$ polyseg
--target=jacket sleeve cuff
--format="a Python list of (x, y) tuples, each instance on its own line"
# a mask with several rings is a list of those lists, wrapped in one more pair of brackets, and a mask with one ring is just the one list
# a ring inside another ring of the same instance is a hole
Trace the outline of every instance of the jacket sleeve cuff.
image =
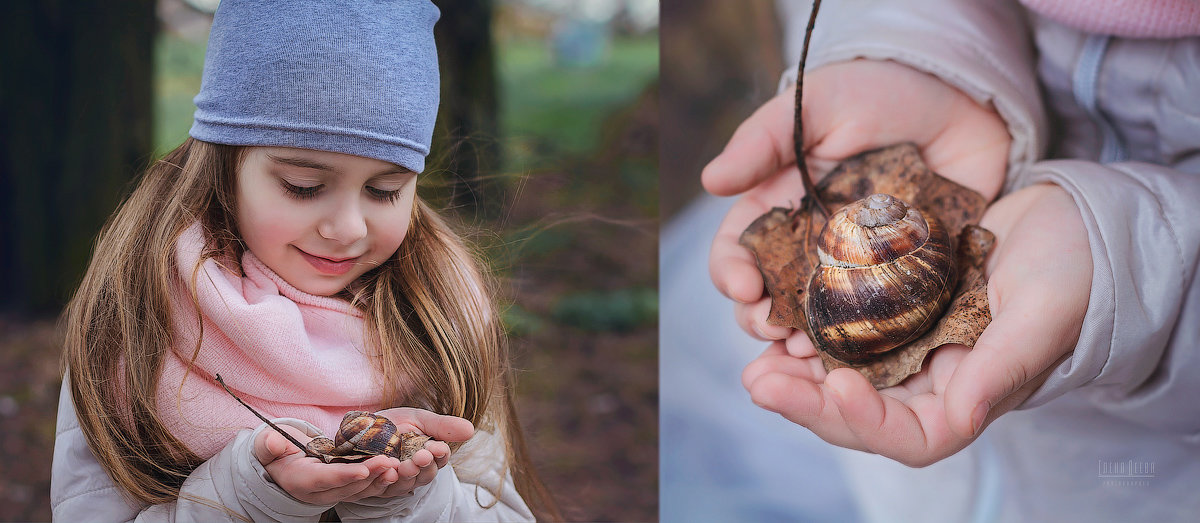
[(1022, 409), (1041, 405), (1077, 387), (1089, 386), (1093, 399), (1102, 401), (1108, 408), (1126, 410), (1129, 417), (1149, 416), (1155, 410), (1142, 408), (1146, 402), (1181, 389), (1179, 380), (1199, 381), (1177, 368), (1184, 361), (1165, 357), (1189, 286), (1193, 285), (1200, 231), (1194, 224), (1195, 211), (1188, 208), (1200, 199), (1200, 181), (1162, 166), (1134, 162), (1104, 165), (1076, 160), (1055, 160), (1033, 165), (1024, 183), (1052, 182), (1069, 192), (1079, 208), (1088, 233), (1093, 265), (1093, 275), (1088, 307), (1075, 350), (1023, 404)]
[[(1011, 190), (1019, 173), (1040, 157), (1044, 149), (1048, 125), (1042, 106), (1024, 12), (1016, 2), (973, 2), (921, 0), (874, 0), (855, 2), (826, 2), (818, 15), (806, 68), (811, 70), (827, 64), (857, 59), (890, 60), (936, 76), (959, 89), (981, 105), (994, 107), (1006, 124), (1012, 139), (1009, 155), (1006, 191)], [(798, 63), (800, 40), (793, 33), (803, 34), (809, 10), (803, 9), (790, 12), (789, 47), (784, 54)], [(795, 81), (796, 69), (794, 65), (781, 79), (781, 88)]]

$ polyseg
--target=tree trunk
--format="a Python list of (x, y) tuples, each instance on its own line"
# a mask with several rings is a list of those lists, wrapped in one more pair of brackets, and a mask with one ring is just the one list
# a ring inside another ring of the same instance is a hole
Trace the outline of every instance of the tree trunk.
[(152, 64), (153, 40), (156, 27), (155, 4), (150, 0), (90, 0), (67, 2), (63, 0), (23, 0), (7, 5), (0, 26), (4, 70), (0, 82), (0, 210), (0, 309), (24, 312), (54, 312), (66, 302), (82, 275), (99, 229), (122, 197), (135, 173), (151, 159)]
[(442, 196), (466, 218), (489, 220), (497, 217), (505, 202), (503, 182), (496, 176), (500, 163), (497, 83), (492, 35), (493, 0), (434, 0), (443, 15), (435, 27), (441, 72), (441, 104), (434, 140), (434, 147), (427, 170), (428, 176), (438, 177), (449, 186), (450, 194)]
[(699, 174), (703, 167), (720, 152), (738, 125), (775, 94), (780, 74), (789, 64), (783, 64), (780, 48), (781, 33), (773, 0), (661, 0), (660, 50), (662, 102), (660, 120), (671, 124), (662, 128), (660, 172), (661, 216), (664, 222), (681, 210), (702, 191)]

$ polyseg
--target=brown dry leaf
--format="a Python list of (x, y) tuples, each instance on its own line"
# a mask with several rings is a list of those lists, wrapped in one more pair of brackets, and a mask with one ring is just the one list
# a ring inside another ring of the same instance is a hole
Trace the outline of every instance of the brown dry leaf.
[(755, 253), (758, 266), (766, 288), (772, 298), (772, 304), (768, 319), (769, 324), (789, 326), (807, 325), (802, 306), (808, 280), (815, 266), (817, 260), (814, 249), (811, 255), (807, 254), (808, 246), (815, 246), (816, 237), (827, 219), (819, 213), (802, 206), (799, 211), (782, 208), (774, 208), (754, 221), (740, 237), (740, 243)]
[[(958, 253), (963, 273), (951, 304), (936, 326), (920, 338), (886, 354), (878, 360), (862, 365), (849, 365), (818, 351), (828, 371), (838, 367), (856, 367), (877, 389), (895, 385), (919, 370), (927, 353), (942, 344), (955, 343), (971, 346), (990, 321), (983, 264), (994, 240), (990, 232), (975, 226), (986, 208), (986, 200), (979, 194), (931, 171), (923, 162), (915, 145), (904, 143), (862, 153), (844, 161), (816, 186), (818, 194), (832, 212), (844, 205), (875, 193), (891, 194), (941, 219), (953, 238), (958, 238)], [(741, 236), (740, 243), (754, 253), (772, 303), (768, 323), (807, 331), (807, 323), (802, 306), (806, 287), (816, 263), (816, 239), (826, 220), (813, 205), (802, 204), (799, 209), (774, 208), (752, 223)]]
[(890, 194), (939, 217), (953, 238), (967, 224), (978, 223), (986, 207), (987, 201), (976, 192), (941, 176), (929, 169), (922, 160), (917, 147), (910, 143), (903, 143), (859, 154), (844, 161), (816, 186), (823, 202), (830, 204), (830, 211), (875, 193)]

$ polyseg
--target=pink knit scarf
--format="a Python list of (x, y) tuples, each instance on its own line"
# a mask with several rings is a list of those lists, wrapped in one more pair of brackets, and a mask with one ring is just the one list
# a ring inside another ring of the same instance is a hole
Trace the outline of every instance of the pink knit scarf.
[[(175, 246), (178, 276), (172, 298), (175, 349), (166, 357), (157, 394), (159, 412), (169, 430), (205, 460), (219, 451), (242, 429), (257, 427), (261, 422), (222, 389), (213, 379), (217, 373), (241, 398), (268, 417), (292, 417), (309, 421), (331, 436), (346, 411), (380, 409), (380, 381), (368, 355), (361, 312), (343, 300), (306, 294), (288, 284), (247, 250), (241, 261), (245, 277), (230, 272), (211, 259), (205, 261), (195, 275), (195, 289), (203, 322), (203, 335), (197, 325), (197, 312), (187, 289), (204, 244), (202, 229), (197, 223), (185, 231)], [(189, 373), (188, 365), (199, 339), (201, 347)]]
[(1046, 17), (1088, 33), (1103, 34), (1133, 38), (1171, 38), (1200, 35), (1200, 1), (1196, 0), (1019, 0), (1028, 8)]

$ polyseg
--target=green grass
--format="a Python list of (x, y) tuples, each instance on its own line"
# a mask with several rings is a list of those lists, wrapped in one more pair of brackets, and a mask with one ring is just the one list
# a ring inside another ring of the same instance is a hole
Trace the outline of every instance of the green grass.
[(505, 138), (505, 171), (510, 172), (543, 167), (563, 156), (587, 155), (599, 144), (601, 121), (613, 111), (630, 102), (658, 73), (658, 45), (657, 34), (636, 39), (618, 39), (613, 41), (607, 57), (595, 66), (584, 68), (558, 67), (544, 41), (513, 41), (503, 46), (498, 61), (502, 101), (500, 118), (502, 134)]
[(168, 33), (161, 33), (156, 42), (155, 59), (154, 148), (156, 155), (164, 154), (181, 143), (187, 138), (194, 112), (193, 98), (200, 89), (206, 43), (202, 42), (192, 42)]

